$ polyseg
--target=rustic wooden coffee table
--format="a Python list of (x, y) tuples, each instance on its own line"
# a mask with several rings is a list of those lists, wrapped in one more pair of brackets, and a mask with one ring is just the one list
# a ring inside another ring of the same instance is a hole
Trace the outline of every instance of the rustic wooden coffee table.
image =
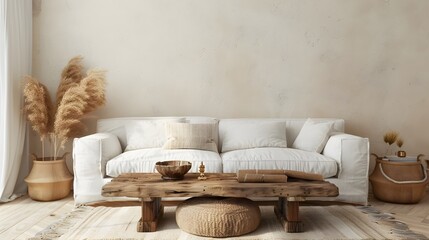
[(275, 205), (275, 212), (287, 232), (303, 232), (302, 222), (299, 219), (299, 205), (300, 201), (304, 201), (306, 197), (333, 197), (338, 196), (338, 189), (334, 184), (324, 181), (293, 181), (282, 183), (239, 183), (236, 179), (236, 174), (208, 173), (206, 180), (202, 181), (197, 180), (199, 173), (188, 173), (183, 180), (163, 180), (160, 174), (156, 173), (129, 173), (122, 174), (103, 186), (102, 195), (106, 197), (132, 197), (141, 199), (142, 216), (137, 225), (137, 231), (142, 232), (151, 232), (156, 231), (157, 224), (163, 213), (163, 206), (161, 203), (161, 198), (166, 197), (192, 197), (211, 196), (234, 197), (278, 197), (279, 199)]

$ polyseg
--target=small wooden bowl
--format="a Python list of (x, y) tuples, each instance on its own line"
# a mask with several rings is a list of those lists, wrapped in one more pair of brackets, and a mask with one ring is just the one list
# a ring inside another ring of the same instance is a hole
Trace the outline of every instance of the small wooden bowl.
[(161, 174), (163, 179), (170, 180), (178, 180), (183, 179), (185, 174), (191, 169), (192, 165), (189, 161), (183, 161), (173, 160), (171, 161), (167, 161), (157, 162), (155, 166), (156, 170)]

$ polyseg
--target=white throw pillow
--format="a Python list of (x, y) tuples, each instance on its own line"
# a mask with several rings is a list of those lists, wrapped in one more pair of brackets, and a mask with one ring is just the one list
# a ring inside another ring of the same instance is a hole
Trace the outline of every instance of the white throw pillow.
[(127, 134), (127, 146), (125, 151), (148, 148), (161, 148), (166, 141), (165, 124), (171, 122), (183, 122), (186, 120), (183, 118), (171, 118), (173, 119), (151, 120), (138, 120), (132, 121), (128, 124), (125, 127)]
[(334, 122), (326, 122), (318, 123), (311, 119), (307, 119), (299, 133), (292, 146), (294, 148), (307, 151), (321, 153), (325, 146), (333, 129)]
[(206, 150), (216, 152), (218, 152), (216, 143), (218, 136), (218, 123), (206, 124), (201, 124), (179, 123), (168, 123), (166, 126), (166, 132), (167, 140), (163, 147), (165, 149), (193, 149)]
[(249, 122), (237, 121), (236, 123), (230, 122), (226, 125), (224, 125), (222, 144), (222, 152), (232, 151), (233, 150), (254, 148), (263, 147), (280, 147), (287, 148), (286, 131), (286, 122), (260, 122), (262, 121)]

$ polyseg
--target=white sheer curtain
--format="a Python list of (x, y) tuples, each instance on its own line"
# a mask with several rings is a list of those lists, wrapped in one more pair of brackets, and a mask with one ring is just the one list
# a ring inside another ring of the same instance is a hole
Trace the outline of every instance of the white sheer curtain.
[(28, 168), (28, 163), (27, 154), (24, 148), (26, 129), (25, 119), (21, 111), (23, 103), (22, 90), (23, 85), (22, 81), (23, 75), (31, 75), (32, 43), (32, 0), (0, 0), (0, 202), (9, 201), (24, 193), (26, 189), (22, 179), (25, 175), (24, 170)]

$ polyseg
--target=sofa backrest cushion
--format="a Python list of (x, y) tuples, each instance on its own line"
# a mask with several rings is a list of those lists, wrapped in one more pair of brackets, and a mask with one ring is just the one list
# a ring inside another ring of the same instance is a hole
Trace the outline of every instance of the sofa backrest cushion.
[(146, 120), (133, 120), (128, 123), (125, 127), (126, 132), (127, 144), (125, 151), (135, 150), (139, 149), (150, 148), (159, 148), (163, 146), (167, 139), (166, 134), (166, 124), (173, 123), (184, 123), (186, 118), (168, 118), (170, 119)]
[(291, 147), (306, 151), (321, 153), (327, 142), (333, 129), (334, 122), (327, 122), (317, 123), (311, 119), (307, 119)]
[[(135, 117), (113, 118), (99, 119), (97, 122), (97, 132), (106, 132), (111, 133), (117, 136), (121, 144), (123, 150), (127, 147), (127, 135), (125, 126), (129, 124), (133, 121), (140, 120), (164, 120), (182, 118), (182, 117), (173, 117)], [(218, 124), (218, 120), (216, 118), (208, 117), (201, 117), (195, 116), (197, 117), (183, 117), (185, 122), (192, 123), (214, 123)]]
[(193, 149), (206, 150), (210, 151), (219, 152), (216, 144), (218, 136), (218, 124), (214, 123), (172, 123), (170, 122), (166, 124), (166, 136), (167, 140), (163, 146), (164, 149)]
[(249, 120), (231, 119), (220, 122), (221, 128), (222, 144), (221, 146), (222, 152), (225, 152), (234, 150), (256, 148), (261, 147), (287, 147), (286, 130), (286, 125), (284, 121), (274, 120)]
[[(165, 119), (178, 118), (176, 117), (127, 117), (123, 118), (115, 118), (99, 119), (97, 122), (97, 132), (106, 132), (111, 133), (117, 136), (120, 142), (123, 150), (127, 145), (127, 138), (126, 134), (125, 125), (129, 124), (132, 120), (148, 120)], [(240, 121), (256, 121), (265, 120), (284, 121), (286, 124), (286, 134), (287, 144), (290, 148), (297, 137), (307, 118), (261, 118), (257, 119), (245, 118), (237, 118), (233, 120)], [(215, 118), (209, 117), (185, 117), (185, 122), (194, 123), (219, 123), (219, 141), (216, 145), (221, 146), (222, 142), (222, 138), (223, 126), (228, 123), (229, 119), (223, 119), (219, 120)], [(334, 122), (333, 131), (338, 132), (344, 132), (344, 119), (326, 118), (311, 118), (317, 122)]]
[[(225, 135), (225, 131), (230, 128), (229, 124), (239, 124), (239, 122), (247, 122), (270, 121), (280, 121), (285, 122), (286, 126), (286, 131), (287, 147), (291, 147), (307, 119), (308, 118), (257, 118), (253, 119), (249, 118), (239, 118), (235, 119), (221, 119), (219, 123), (219, 143), (222, 147), (223, 142), (223, 138)], [(333, 122), (333, 132), (344, 132), (344, 119), (326, 118), (312, 118), (313, 121), (317, 123), (329, 122)]]

